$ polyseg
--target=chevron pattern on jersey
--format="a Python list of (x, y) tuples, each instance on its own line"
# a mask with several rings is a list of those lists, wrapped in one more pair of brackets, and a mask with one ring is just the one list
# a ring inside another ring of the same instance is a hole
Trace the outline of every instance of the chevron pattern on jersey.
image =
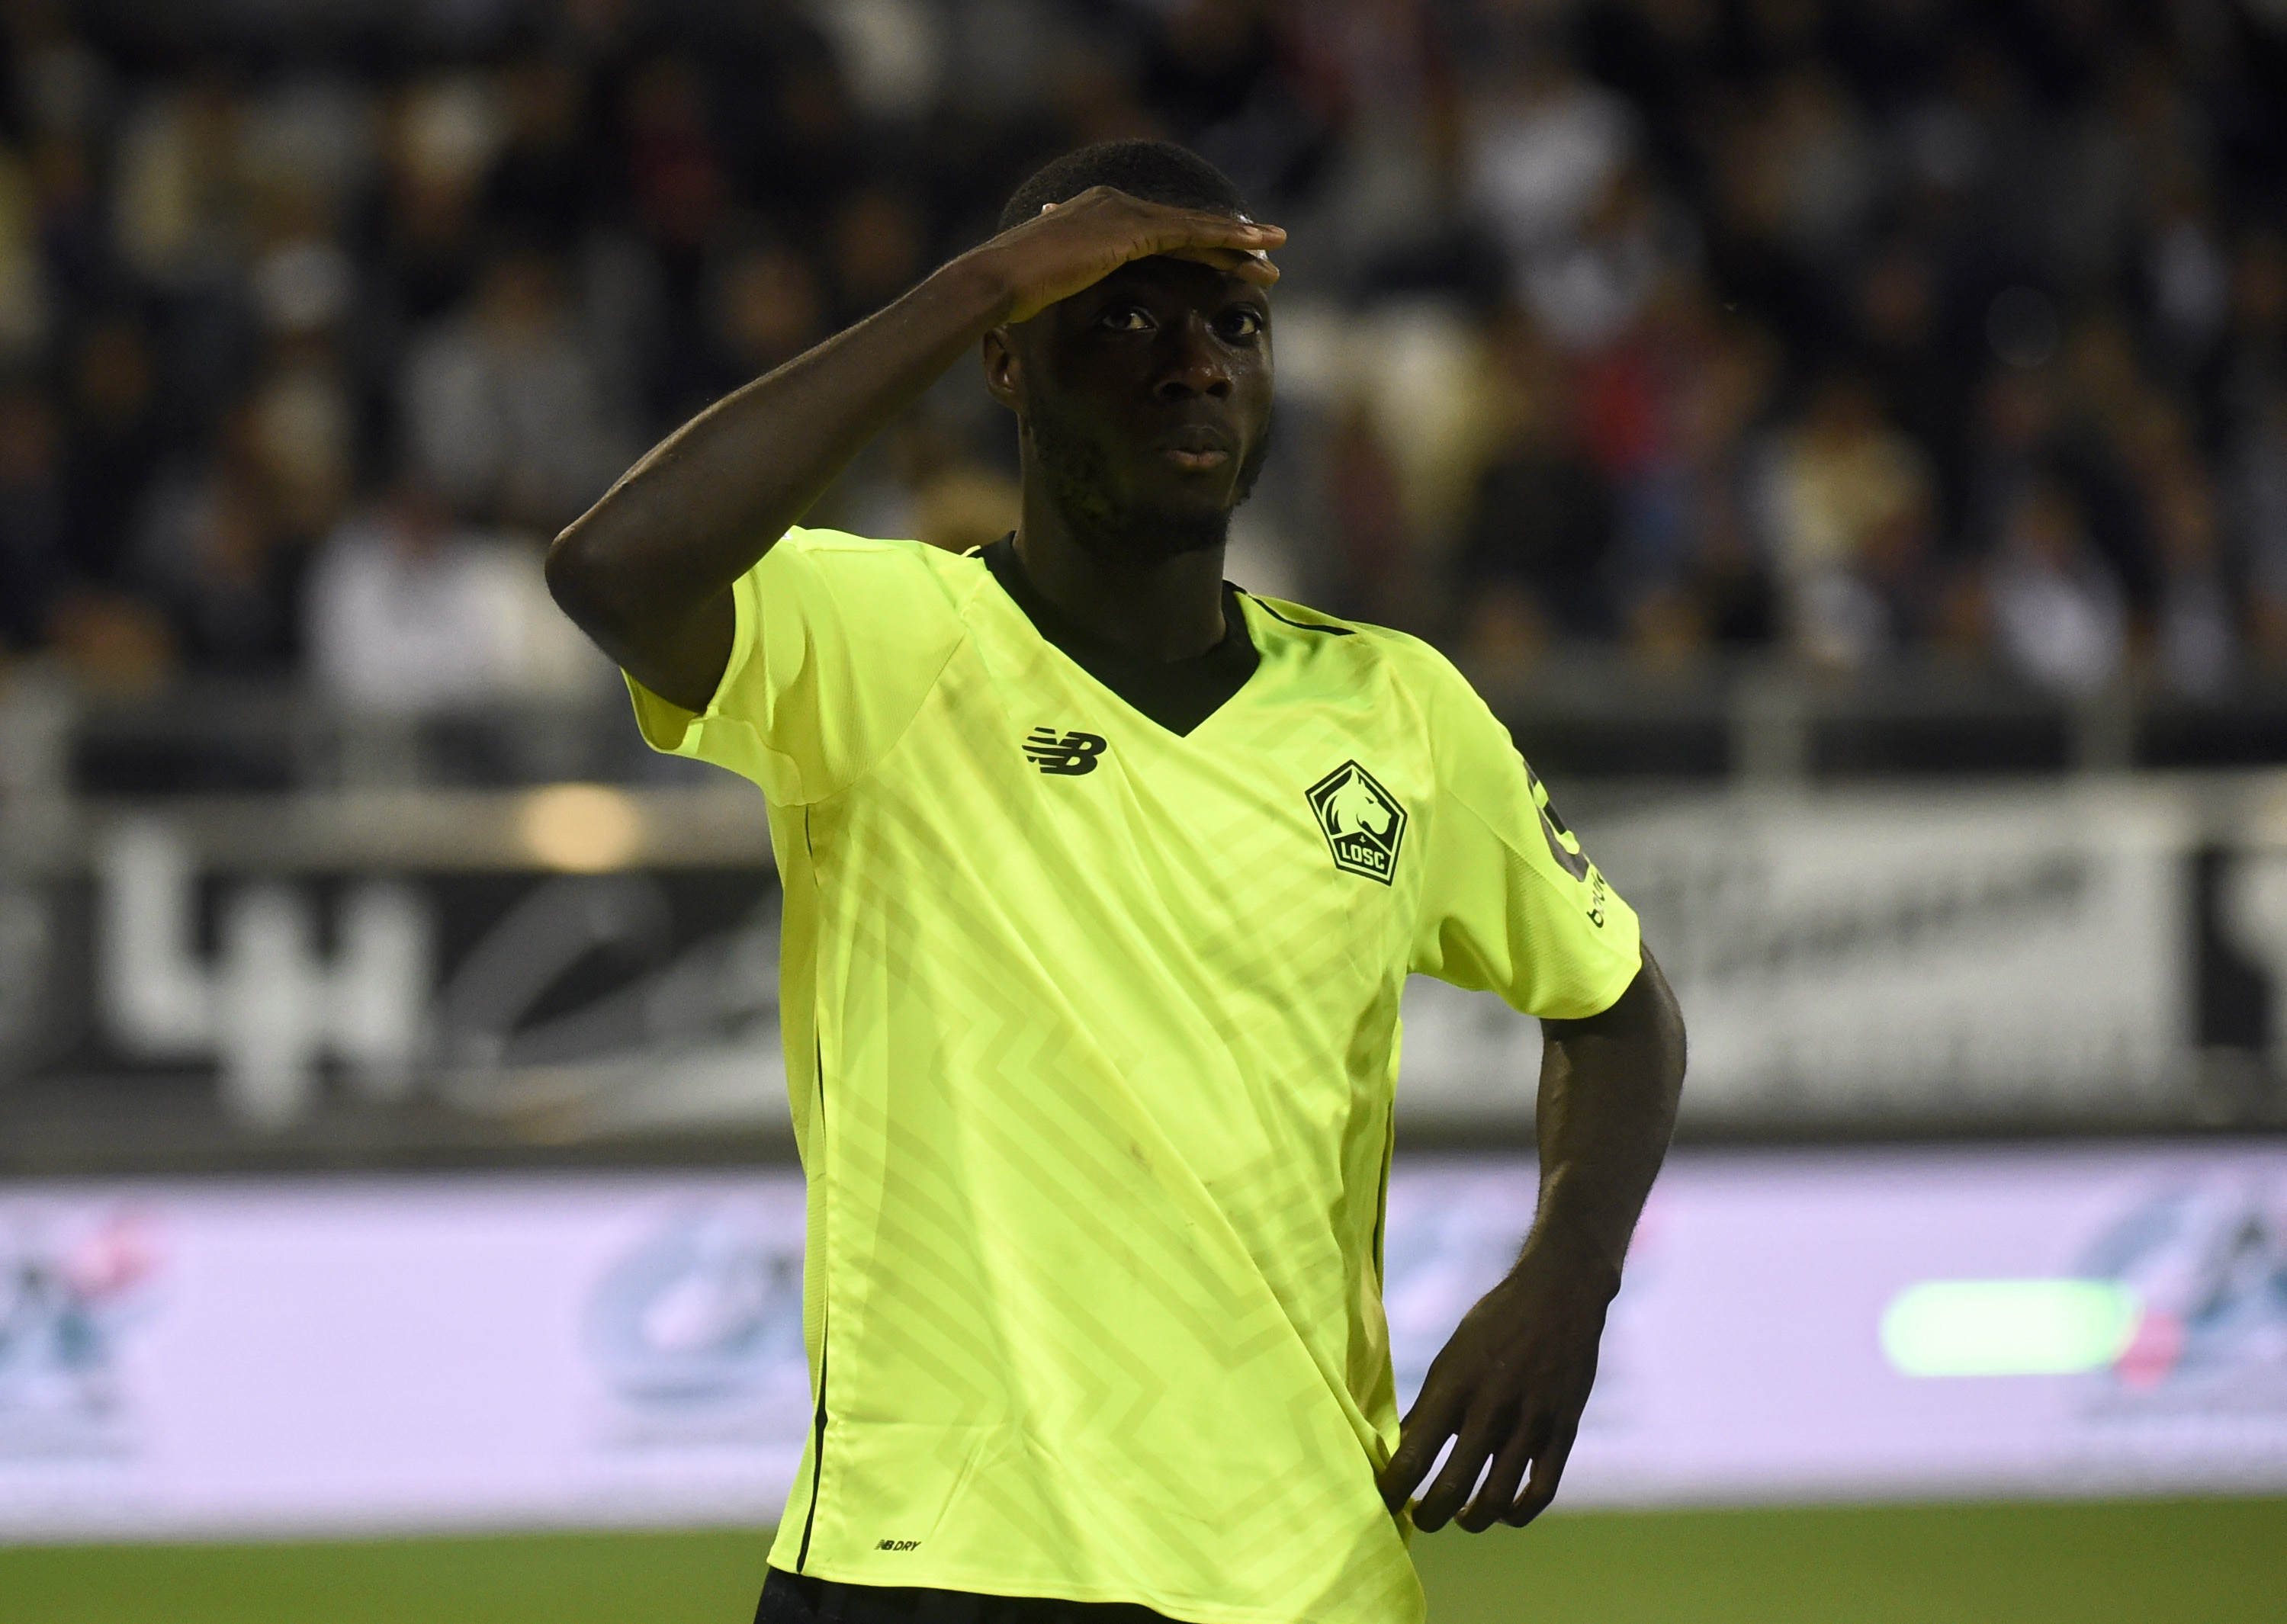
[[(788, 1054), (811, 1196), (807, 1325), (826, 1384), (822, 1455), (796, 1489), (772, 1562), (845, 1581), (1136, 1603), (1197, 1624), (1420, 1624), (1424, 1603), (1399, 1531), (1373, 1486), (1397, 1430), (1376, 1250), (1386, 1182), (1401, 989), (1429, 943), (1439, 972), (1486, 985), (1547, 987), (1566, 1008), (1616, 995), (1622, 965), (1568, 848), (1543, 836), (1535, 786), (1461, 679), (1420, 645), (1365, 627), (1333, 638), (1246, 605), (1261, 663), (1242, 690), (1184, 737), (1161, 729), (1043, 640), (976, 560), (795, 532), (740, 587), (807, 639), (803, 658), (747, 658), (692, 745), (763, 779), (831, 790), (771, 810), (787, 895), (782, 1002), (810, 1053)], [(1407, 818), (1389, 883), (1338, 866), (1307, 790), (1355, 761)], [(1086, 772), (1042, 773), (1024, 747), (1041, 737), (1100, 739)], [(930, 650), (926, 682), (896, 661), (900, 647)], [(878, 617), (859, 632), (835, 619), (857, 603)], [(862, 559), (862, 592), (830, 573)], [(740, 637), (771, 618), (744, 608)]]

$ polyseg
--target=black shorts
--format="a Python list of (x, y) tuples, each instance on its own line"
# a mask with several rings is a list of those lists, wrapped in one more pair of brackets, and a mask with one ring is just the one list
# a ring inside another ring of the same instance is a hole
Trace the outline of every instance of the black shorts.
[(1163, 1616), (1140, 1605), (1129, 1604), (1089, 1604), (1035, 1597), (1012, 1597), (942, 1590), (847, 1585), (772, 1569), (769, 1572), (756, 1616), (756, 1624), (1174, 1624)]

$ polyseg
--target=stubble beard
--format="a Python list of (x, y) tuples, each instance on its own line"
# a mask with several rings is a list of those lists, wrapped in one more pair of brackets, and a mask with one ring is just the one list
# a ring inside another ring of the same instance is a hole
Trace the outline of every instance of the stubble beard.
[(1080, 545), (1109, 559), (1152, 562), (1226, 545), (1232, 512), (1250, 497), (1270, 449), (1269, 424), (1249, 448), (1240, 466), (1228, 508), (1155, 508), (1136, 503), (1119, 494), (1110, 476), (1110, 461), (1100, 441), (1080, 433), (1070, 433), (1054, 415), (1044, 414), (1026, 422), (1023, 430), (1031, 439), (1034, 462), (1051, 501)]

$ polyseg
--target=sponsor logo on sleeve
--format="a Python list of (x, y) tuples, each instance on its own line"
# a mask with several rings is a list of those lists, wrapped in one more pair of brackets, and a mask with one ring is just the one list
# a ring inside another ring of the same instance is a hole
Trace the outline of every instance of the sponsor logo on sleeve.
[[(1528, 764), (1525, 772), (1539, 811), (1544, 836), (1552, 855), (1561, 867), (1582, 883), (1591, 883), (1591, 864), (1557, 811), (1544, 785)], [(1603, 922), (1601, 917), (1602, 895), (1600, 879), (1592, 917), (1600, 926)]]

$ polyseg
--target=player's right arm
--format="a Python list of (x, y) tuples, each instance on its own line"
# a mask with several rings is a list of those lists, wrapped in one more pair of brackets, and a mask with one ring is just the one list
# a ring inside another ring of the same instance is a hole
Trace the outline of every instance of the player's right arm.
[(863, 445), (993, 328), (1023, 321), (1135, 260), (1164, 254), (1202, 258), (1268, 286), (1278, 275), (1262, 254), (1284, 240), (1283, 231), (1222, 215), (1165, 207), (1098, 186), (951, 261), (892, 304), (707, 408), (651, 450), (550, 548), (548, 586), (563, 610), (643, 687), (692, 713), (706, 710), (722, 680), (736, 635), (731, 588), (801, 516)]

